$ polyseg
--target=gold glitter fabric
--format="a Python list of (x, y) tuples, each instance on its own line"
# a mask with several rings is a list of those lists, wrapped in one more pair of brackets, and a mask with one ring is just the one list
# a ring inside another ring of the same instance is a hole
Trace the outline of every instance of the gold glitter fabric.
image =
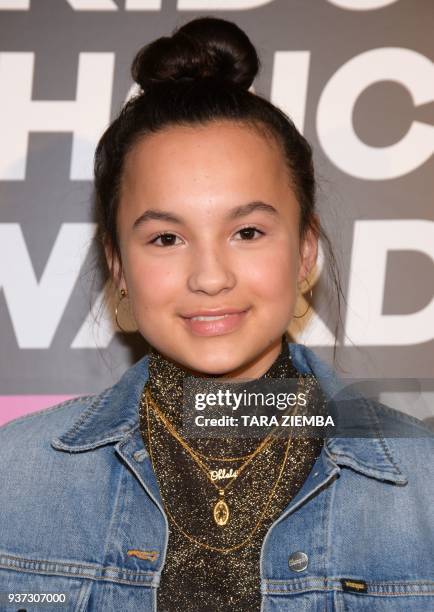
[[(169, 538), (166, 556), (157, 593), (157, 612), (258, 612), (261, 605), (260, 580), (260, 557), (263, 540), (270, 527), (283, 512), (304, 482), (322, 448), (323, 440), (318, 437), (292, 437), (286, 454), (291, 427), (285, 427), (285, 437), (277, 437), (252, 459), (248, 465), (226, 491), (224, 498), (230, 509), (230, 518), (225, 526), (216, 525), (213, 515), (213, 507), (220, 497), (218, 491), (190, 455), (168, 431), (151, 405), (147, 411), (143, 401), (140, 410), (140, 426), (144, 444), (150, 453), (169, 523)], [(184, 379), (193, 375), (152, 349), (149, 358), (149, 378), (144, 388), (149, 390), (157, 406), (179, 431), (182, 424), (183, 386)], [(211, 470), (238, 468), (246, 460), (221, 461), (226, 458), (246, 456), (259, 446), (261, 438), (232, 436), (228, 438), (187, 438), (187, 442), (194, 450), (214, 459), (202, 459)], [(292, 364), (286, 340), (283, 335), (281, 353), (262, 378), (298, 378), (308, 399), (306, 406), (299, 410), (297, 414), (321, 414), (324, 400), (315, 378), (310, 375), (300, 375)], [(198, 543), (217, 548), (231, 548), (246, 542), (231, 552), (221, 552), (205, 548)], [(229, 481), (225, 479), (216, 483), (225, 486)], [(282, 476), (275, 487), (280, 471)], [(197, 376), (198, 386), (202, 377)]]

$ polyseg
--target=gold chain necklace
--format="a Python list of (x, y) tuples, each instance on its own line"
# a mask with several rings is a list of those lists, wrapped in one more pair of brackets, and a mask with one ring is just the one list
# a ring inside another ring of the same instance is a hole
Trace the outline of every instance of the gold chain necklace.
[[(259, 527), (267, 511), (282, 476), (287, 460), (289, 449), (294, 437), (288, 436), (284, 457), (280, 468), (279, 473), (271, 492), (257, 522), (252, 530), (244, 540), (233, 546), (224, 548), (210, 545), (200, 541), (193, 537), (184, 530), (181, 527), (167, 508), (167, 504), (164, 499), (165, 507), (167, 513), (176, 527), (188, 540), (205, 549), (226, 554), (242, 547), (251, 539)], [(150, 431), (150, 425), (148, 404), (146, 400), (148, 431), (149, 450), (152, 464), (155, 474), (155, 466), (153, 456)]]
[(225, 486), (217, 485), (212, 476), (212, 471), (206, 465), (197, 455), (197, 454), (179, 433), (173, 425), (165, 416), (152, 398), (149, 389), (145, 389), (145, 396), (146, 404), (148, 412), (148, 400), (152, 407), (169, 432), (183, 447), (190, 455), (203, 471), (211, 483), (217, 490), (220, 496), (213, 508), (213, 517), (217, 525), (224, 526), (228, 523), (230, 513), (228, 505), (224, 497), (226, 491), (233, 485), (235, 481), (258, 453), (267, 445), (272, 442), (272, 434), (278, 428), (274, 428), (262, 441), (255, 450), (249, 457), (235, 472), (230, 475), (231, 479)]
[[(229, 515), (229, 509), (224, 498), (225, 489), (229, 488), (233, 484), (234, 480), (229, 483), (226, 487), (222, 488), (216, 485), (209, 477), (209, 470), (198, 458), (195, 453), (182, 438), (171, 423), (167, 420), (156, 405), (147, 389), (141, 399), (141, 404), (143, 409), (143, 399), (145, 399), (148, 428), (148, 437), (150, 454), (153, 467), (155, 472), (155, 467), (152, 450), (151, 431), (149, 416), (149, 409), (148, 396), (161, 419), (169, 431), (189, 453), (190, 455), (205, 473), (210, 482), (218, 489), (222, 499), (218, 500), (214, 507), (213, 516), (216, 524), (222, 526), (228, 523)], [(277, 478), (258, 521), (247, 538), (240, 543), (230, 548), (220, 548), (203, 543), (194, 538), (183, 530), (172, 515), (166, 508), (168, 514), (178, 529), (186, 538), (202, 547), (219, 552), (229, 552), (243, 546), (248, 542), (259, 527), (270, 504), (281, 478), (287, 460), (290, 444), (293, 438), (288, 435), (288, 440), (283, 461)], [(263, 448), (275, 429), (275, 427), (254, 452), (255, 456)], [(252, 457), (239, 469), (242, 470), (249, 464)]]
[(239, 461), (244, 459), (248, 459), (255, 453), (256, 449), (251, 453), (246, 455), (244, 455), (237, 457), (217, 457), (206, 455), (202, 453), (201, 453), (197, 450), (193, 451), (200, 457), (213, 461), (226, 462), (230, 462)]

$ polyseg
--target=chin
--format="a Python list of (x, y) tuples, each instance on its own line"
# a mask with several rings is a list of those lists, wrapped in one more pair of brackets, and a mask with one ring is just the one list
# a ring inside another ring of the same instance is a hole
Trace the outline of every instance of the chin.
[(223, 351), (210, 351), (208, 355), (202, 353), (199, 360), (198, 358), (197, 351), (189, 362), (184, 364), (189, 368), (205, 375), (218, 375), (222, 376), (229, 374), (243, 365), (246, 361), (241, 355), (237, 357), (233, 350), (229, 351), (227, 350)]

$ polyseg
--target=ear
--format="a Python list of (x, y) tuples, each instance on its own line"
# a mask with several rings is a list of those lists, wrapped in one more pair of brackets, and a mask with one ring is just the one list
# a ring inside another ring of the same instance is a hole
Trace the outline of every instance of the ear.
[(309, 276), (316, 263), (318, 254), (318, 233), (314, 227), (309, 226), (306, 230), (303, 240), (300, 246), (300, 266), (297, 279), (299, 284), (300, 283)]
[(107, 240), (104, 244), (104, 249), (106, 260), (110, 273), (111, 278), (114, 284), (117, 289), (126, 288), (126, 285), (122, 269), (121, 263), (115, 251), (110, 243)]

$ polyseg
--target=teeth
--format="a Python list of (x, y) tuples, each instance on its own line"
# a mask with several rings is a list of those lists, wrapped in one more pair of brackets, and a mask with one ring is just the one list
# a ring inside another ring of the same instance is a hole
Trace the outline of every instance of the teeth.
[(203, 321), (207, 321), (218, 320), (226, 317), (230, 315), (226, 314), (225, 315), (215, 316), (204, 316), (192, 317), (192, 320)]

